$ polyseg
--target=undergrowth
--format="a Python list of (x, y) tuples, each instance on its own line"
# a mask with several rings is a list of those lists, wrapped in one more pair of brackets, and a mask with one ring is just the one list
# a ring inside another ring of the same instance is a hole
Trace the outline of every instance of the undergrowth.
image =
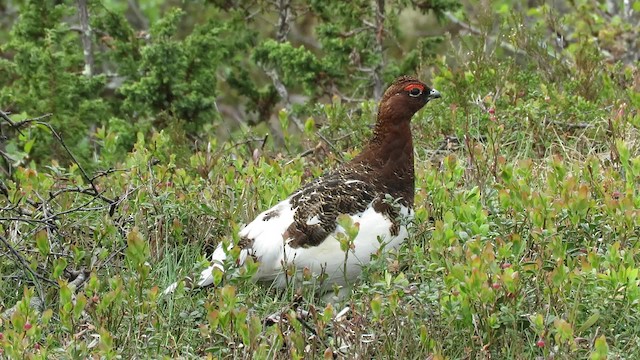
[[(313, 278), (303, 290), (276, 290), (249, 280), (257, 265), (253, 263), (219, 277), (215, 288), (188, 292), (181, 287), (171, 296), (160, 295), (166, 285), (205, 268), (208, 254), (222, 241), (237, 241), (237, 231), (260, 212), (277, 203), (304, 183), (354, 156), (366, 140), (375, 117), (375, 102), (370, 100), (354, 105), (334, 97), (331, 102), (314, 104), (302, 130), (293, 129), (291, 111), (281, 110), (278, 116), (283, 145), (276, 144), (261, 127), (240, 127), (223, 143), (211, 132), (205, 142), (170, 129), (135, 136), (133, 149), (120, 159), (122, 134), (107, 127), (97, 127), (93, 139), (100, 150), (92, 167), (102, 171), (88, 172), (44, 119), (9, 115), (23, 154), (29, 153), (31, 128), (47, 132), (69, 158), (44, 164), (22, 163), (0, 189), (0, 277), (0, 358), (256, 358), (407, 358), (414, 359), (503, 358), (526, 359), (549, 358), (638, 358), (640, 346), (640, 123), (637, 67), (607, 63), (588, 41), (568, 48), (565, 55), (575, 66), (551, 59), (549, 52), (538, 52), (530, 62), (487, 50), (484, 40), (476, 38), (447, 53), (468, 61), (453, 68), (444, 55), (432, 61), (432, 84), (444, 95), (413, 117), (416, 176), (416, 213), (409, 240), (396, 252), (374, 257), (350, 295), (342, 301), (328, 304), (313, 296)], [(533, 53), (535, 35), (524, 45), (519, 34), (512, 34), (511, 42)], [(546, 58), (546, 68), (535, 65)]]

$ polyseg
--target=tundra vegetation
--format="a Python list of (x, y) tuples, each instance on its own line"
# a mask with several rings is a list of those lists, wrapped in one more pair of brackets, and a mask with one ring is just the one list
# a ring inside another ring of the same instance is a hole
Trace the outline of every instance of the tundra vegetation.
[[(439, 359), (638, 358), (640, 354), (640, 46), (640, 1), (374, 0), (337, 1), (259, 0), (242, 1), (112, 0), (8, 1), (0, 3), (0, 217), (0, 358), (48, 359), (89, 358), (376, 358)], [(415, 116), (416, 213), (410, 238), (396, 253), (373, 259), (350, 296), (338, 304), (327, 304), (311, 295), (313, 289), (278, 291), (249, 282), (255, 262), (220, 276), (216, 288), (161, 297), (161, 288), (206, 266), (208, 254), (220, 241), (236, 241), (241, 226), (307, 181), (355, 155), (370, 134), (378, 100), (387, 83), (400, 74), (417, 75), (444, 94)]]

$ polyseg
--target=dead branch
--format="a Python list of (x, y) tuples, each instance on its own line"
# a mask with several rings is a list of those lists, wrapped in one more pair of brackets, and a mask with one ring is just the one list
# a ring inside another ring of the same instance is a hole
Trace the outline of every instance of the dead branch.
[(12, 122), (10, 118), (6, 114), (2, 113), (2, 118), (10, 124), (12, 128), (19, 130), (21, 128), (28, 125), (33, 124), (41, 125), (47, 128), (62, 147), (80, 171), (82, 176), (90, 185), (90, 189), (84, 189), (80, 192), (96, 197), (111, 205), (115, 203), (115, 200), (105, 197), (97, 187), (94, 180), (100, 176), (89, 177), (83, 166), (82, 166), (63, 140), (60, 134), (48, 123), (40, 120), (54, 115), (50, 113), (34, 118), (26, 119), (19, 122)]
[(291, 0), (278, 0), (277, 4), (278, 8), (279, 15), (278, 24), (278, 29), (276, 37), (276, 40), (280, 43), (284, 42), (290, 30), (291, 10)]
[[(465, 22), (459, 19), (449, 11), (443, 13), (447, 19), (456, 25), (469, 32), (475, 35), (483, 35), (482, 31), (481, 31), (472, 25)], [(497, 40), (498, 43), (502, 48), (515, 55), (528, 56), (527, 52), (521, 49), (519, 49), (510, 44), (496, 39), (491, 40)]]
[[(95, 180), (115, 172), (126, 170), (112, 169), (101, 171), (91, 177), (71, 151), (57, 131), (48, 123), (41, 120), (53, 115), (47, 114), (34, 118), (27, 119), (17, 122), (12, 121), (6, 112), (1, 112), (0, 117), (12, 130), (17, 131), (31, 125), (39, 125), (48, 129), (51, 134), (66, 152), (71, 160), (79, 169), (82, 177), (86, 182), (87, 186), (70, 186), (50, 192), (44, 196), (36, 192), (33, 199), (20, 198), (12, 201), (11, 196), (7, 188), (3, 185), (3, 192), (9, 204), (0, 209), (4, 213), (8, 215), (0, 217), (1, 222), (26, 223), (35, 228), (31, 233), (45, 229), (51, 246), (53, 234), (60, 232), (58, 222), (65, 215), (77, 212), (91, 212), (109, 210), (109, 215), (113, 216), (116, 207), (120, 204), (127, 194), (121, 198), (111, 199), (105, 196), (103, 191), (98, 188)], [(27, 260), (18, 249), (14, 247), (10, 241), (0, 235), (0, 241), (8, 251), (20, 268), (30, 275), (38, 293), (39, 298), (44, 298), (43, 285), (58, 287), (57, 282), (40, 274), (30, 266)], [(90, 196), (87, 200), (79, 205), (68, 208), (53, 210), (56, 198), (66, 193), (75, 193)], [(70, 274), (80, 284), (85, 281), (87, 273)], [(20, 203), (24, 203), (33, 207), (33, 211), (23, 208)], [(103, 203), (99, 206), (93, 205), (98, 201)]]
[(372, 74), (374, 85), (374, 97), (377, 102), (382, 97), (383, 93), (383, 85), (382, 70), (385, 66), (384, 53), (383, 49), (385, 21), (385, 0), (374, 0), (376, 40), (374, 48), (374, 52), (379, 56), (380, 61), (373, 69)]
[(144, 14), (140, 8), (138, 1), (134, 0), (127, 0), (128, 8), (135, 17), (136, 18), (138, 27), (142, 29), (143, 30), (147, 30), (149, 27), (149, 21)]
[(4, 236), (0, 235), (0, 240), (7, 249), (17, 261), (21, 266), (22, 268), (32, 275), (33, 279), (32, 279), (39, 289), (43, 288), (42, 287), (38, 280), (46, 282), (54, 287), (58, 287), (58, 284), (54, 281), (46, 277), (39, 274), (32, 269), (29, 264), (26, 260), (9, 242)]
[[(44, 303), (41, 297), (35, 294), (30, 300), (29, 307), (32, 309), (36, 310), (36, 312), (41, 313), (44, 309)], [(19, 304), (19, 302), (13, 306), (0, 314), (0, 319), (10, 319), (17, 309)]]
[[(273, 84), (278, 94), (284, 103), (285, 107), (290, 115), (293, 122), (301, 133), (304, 129), (301, 120), (291, 113), (292, 105), (288, 91), (281, 79), (276, 69), (270, 68), (263, 66), (263, 69), (267, 75), (271, 78)], [(291, 13), (291, 0), (277, 0), (277, 8), (279, 17), (278, 20), (276, 40), (278, 43), (282, 43), (286, 41), (287, 35), (290, 29)]]
[(71, 280), (68, 284), (69, 288), (73, 289), (74, 293), (80, 288), (82, 284), (88, 280), (90, 272), (85, 269), (82, 269), (77, 271), (73, 270), (65, 270), (65, 277)]
[(16, 129), (21, 135), (24, 135), (12, 120), (11, 120), (8, 115), (11, 113), (5, 113), (4, 111), (0, 110), (0, 117), (10, 124), (11, 126), (12, 127)]
[(310, 155), (314, 153), (316, 149), (317, 148), (312, 148), (304, 151), (298, 155), (291, 159), (285, 163), (285, 166), (290, 164), (297, 160)]
[(78, 0), (77, 3), (80, 23), (81, 33), (81, 37), (83, 49), (83, 53), (85, 62), (84, 73), (85, 76), (89, 77), (93, 76), (94, 72), (94, 62), (93, 55), (92, 42), (91, 38), (92, 32), (91, 28), (89, 24), (89, 18), (87, 6), (87, 0)]

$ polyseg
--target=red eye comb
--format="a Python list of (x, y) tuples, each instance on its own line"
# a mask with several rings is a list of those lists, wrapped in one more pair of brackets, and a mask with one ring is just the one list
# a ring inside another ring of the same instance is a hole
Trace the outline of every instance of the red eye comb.
[(425, 89), (423, 85), (419, 84), (408, 84), (404, 89), (404, 90), (409, 92), (412, 90), (416, 88), (418, 89), (422, 92), (424, 92)]

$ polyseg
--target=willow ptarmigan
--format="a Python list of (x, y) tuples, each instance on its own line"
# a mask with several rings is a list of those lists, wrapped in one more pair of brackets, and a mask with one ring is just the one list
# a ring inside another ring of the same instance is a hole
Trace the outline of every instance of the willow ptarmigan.
[[(395, 80), (385, 92), (379, 105), (377, 118), (372, 137), (361, 153), (352, 160), (308, 183), (284, 200), (259, 215), (239, 232), (239, 242), (240, 254), (236, 263), (241, 266), (249, 255), (260, 264), (254, 277), (256, 281), (272, 282), (275, 287), (284, 288), (288, 282), (286, 269), (292, 266), (299, 271), (307, 269), (315, 275), (325, 274), (320, 290), (329, 290), (335, 285), (346, 290), (361, 272), (361, 265), (369, 263), (371, 255), (381, 250), (396, 249), (408, 236), (405, 219), (413, 216), (414, 190), (414, 168), (413, 147), (410, 121), (413, 115), (432, 99), (440, 97), (440, 93), (415, 78), (404, 76)], [(224, 271), (226, 255), (230, 251), (220, 244), (212, 255), (211, 266), (203, 271), (196, 285), (202, 287), (213, 284), (213, 269)], [(339, 234), (347, 231), (337, 222), (340, 214), (348, 215), (359, 230), (347, 253), (341, 249)], [(178, 284), (174, 283), (166, 289), (165, 293), (173, 292)]]

